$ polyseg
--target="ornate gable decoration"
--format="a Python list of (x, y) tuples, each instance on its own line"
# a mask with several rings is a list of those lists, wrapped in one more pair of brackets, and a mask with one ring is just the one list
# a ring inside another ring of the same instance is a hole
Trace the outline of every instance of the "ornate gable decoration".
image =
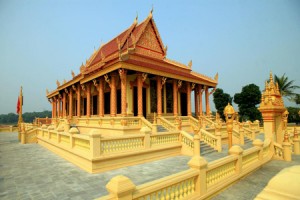
[(261, 100), (260, 109), (277, 108), (284, 108), (284, 103), (282, 97), (280, 93), (279, 88), (277, 83), (275, 84), (273, 80), (273, 76), (271, 72), (270, 73), (270, 80), (265, 82), (265, 90), (262, 94)]

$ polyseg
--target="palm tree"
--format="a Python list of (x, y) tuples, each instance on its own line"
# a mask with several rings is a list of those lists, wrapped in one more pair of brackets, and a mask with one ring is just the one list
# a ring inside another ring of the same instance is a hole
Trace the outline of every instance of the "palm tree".
[(294, 80), (289, 81), (288, 79), (289, 78), (284, 75), (286, 74), (284, 74), (280, 77), (279, 78), (276, 74), (275, 77), (275, 82), (278, 83), (279, 90), (282, 96), (286, 97), (289, 99), (287, 100), (293, 101), (293, 100), (297, 95), (298, 94), (294, 92), (295, 89), (299, 89), (300, 87), (296, 85), (292, 85), (294, 84)]

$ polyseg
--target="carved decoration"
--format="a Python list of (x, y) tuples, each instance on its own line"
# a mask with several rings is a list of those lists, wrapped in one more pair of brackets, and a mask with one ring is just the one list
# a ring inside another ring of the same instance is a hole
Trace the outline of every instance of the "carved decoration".
[(46, 94), (48, 95), (49, 94), (49, 90), (47, 88), (46, 90)]
[(182, 86), (182, 80), (178, 80), (178, 88), (179, 90)]
[(75, 91), (78, 89), (74, 86), (76, 85), (72, 85), (72, 89)]
[(214, 78), (217, 82), (218, 80), (218, 74), (217, 72)]
[(125, 80), (123, 79), (126, 78), (126, 76), (127, 70), (119, 68), (121, 69), (118, 70), (119, 74), (121, 80)]
[(93, 83), (96, 88), (98, 85), (97, 80), (95, 79), (93, 79)]
[(209, 95), (213, 94), (216, 90), (216, 87), (214, 88), (213, 89), (209, 94)]
[(56, 82), (58, 88), (60, 86), (60, 82), (58, 80)]
[(147, 78), (148, 74), (146, 73), (142, 73), (142, 82), (146, 82), (145, 81)]
[(63, 84), (65, 84), (67, 82), (64, 78)]
[(162, 87), (166, 82), (167, 78), (166, 77), (162, 77)]
[(108, 83), (109, 87), (111, 87), (111, 82), (108, 75), (106, 73), (104, 76), (106, 82)]
[(82, 62), (82, 65), (80, 67), (80, 73), (83, 73), (84, 72), (86, 67), (85, 66)]
[(86, 89), (84, 84), (81, 84), (81, 87), (84, 92)]
[(191, 87), (192, 91), (195, 87), (197, 85), (194, 83), (192, 83), (192, 89)]
[(64, 90), (66, 94), (69, 94), (69, 92), (67, 88), (64, 89)]

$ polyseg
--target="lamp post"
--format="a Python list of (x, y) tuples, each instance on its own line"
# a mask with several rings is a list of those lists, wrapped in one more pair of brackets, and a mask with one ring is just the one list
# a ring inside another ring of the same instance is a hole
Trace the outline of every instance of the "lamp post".
[(228, 103), (229, 104), (225, 107), (224, 112), (225, 117), (226, 121), (228, 136), (228, 148), (229, 150), (232, 146), (232, 137), (233, 125), (233, 121), (235, 117), (236, 114), (233, 107)]

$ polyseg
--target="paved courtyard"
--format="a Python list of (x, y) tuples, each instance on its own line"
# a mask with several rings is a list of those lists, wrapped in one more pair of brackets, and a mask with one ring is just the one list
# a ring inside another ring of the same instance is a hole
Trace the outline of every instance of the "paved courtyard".
[[(86, 199), (93, 199), (107, 194), (105, 186), (112, 177), (122, 174), (128, 177), (137, 185), (169, 175), (189, 168), (187, 163), (191, 158), (187, 156), (178, 156), (140, 165), (132, 166), (97, 174), (90, 174), (84, 171), (60, 157), (37, 144), (32, 144), (20, 145), (17, 139), (17, 133), (0, 133), (0, 199)], [(218, 195), (213, 199), (253, 199), (265, 186), (270, 178), (285, 167), (293, 165), (300, 164), (300, 156), (294, 157), (292, 162), (274, 161), (270, 162), (259, 170), (253, 173), (249, 176), (243, 179)], [(213, 154), (205, 157), (208, 161), (216, 159), (221, 155), (226, 156), (225, 152), (222, 154)], [(249, 192), (244, 192), (244, 188)]]

